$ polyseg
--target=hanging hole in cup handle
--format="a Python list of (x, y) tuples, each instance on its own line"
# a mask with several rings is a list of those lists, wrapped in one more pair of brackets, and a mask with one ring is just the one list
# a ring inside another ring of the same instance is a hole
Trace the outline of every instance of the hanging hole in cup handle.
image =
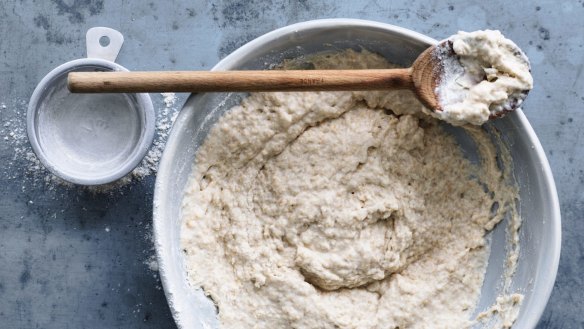
[(105, 36), (102, 36), (99, 40), (100, 45), (103, 47), (107, 47), (109, 45), (110, 41), (109, 37)]
[(90, 58), (98, 58), (113, 62), (115, 61), (120, 51), (124, 41), (123, 35), (119, 32), (113, 29), (105, 27), (93, 27), (87, 31), (86, 37), (87, 57)]

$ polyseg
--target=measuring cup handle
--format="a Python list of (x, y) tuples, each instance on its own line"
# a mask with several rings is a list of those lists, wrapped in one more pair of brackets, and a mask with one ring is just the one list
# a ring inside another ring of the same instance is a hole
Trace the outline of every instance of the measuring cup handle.
[[(113, 62), (116, 60), (124, 41), (123, 35), (119, 32), (113, 29), (105, 27), (93, 27), (86, 32), (86, 38), (87, 58), (98, 58)], [(102, 46), (99, 40), (103, 37), (107, 38), (109, 42), (106, 46)]]

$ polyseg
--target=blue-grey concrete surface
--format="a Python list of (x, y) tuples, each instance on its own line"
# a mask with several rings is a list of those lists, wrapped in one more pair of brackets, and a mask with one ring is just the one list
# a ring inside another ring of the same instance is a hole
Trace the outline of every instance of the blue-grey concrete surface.
[[(94, 26), (108, 26), (121, 31), (127, 40), (117, 61), (131, 70), (186, 69), (209, 69), (221, 58), (249, 40), (276, 28), (296, 22), (319, 18), (344, 17), (368, 19), (399, 25), (440, 39), (461, 30), (499, 29), (523, 48), (531, 59), (536, 86), (525, 104), (525, 111), (548, 155), (558, 188), (563, 216), (563, 245), (561, 262), (553, 294), (538, 328), (584, 328), (584, 185), (583, 150), (584, 60), (584, 1), (463, 1), (301, 0), (179, 1), (27, 0), (13, 1), (1, 0), (0, 5), (0, 116), (3, 134), (0, 138), (0, 319), (0, 328), (175, 328), (157, 274), (147, 265), (153, 254), (151, 238), (153, 175), (108, 193), (95, 193), (82, 188), (45, 183), (27, 156), (29, 145), (13, 140), (21, 137), (27, 102), (37, 82), (54, 67), (67, 61), (85, 56), (84, 36), (87, 29)], [(157, 111), (163, 108), (161, 95), (152, 95)], [(180, 95), (179, 102), (183, 102), (187, 95)]]

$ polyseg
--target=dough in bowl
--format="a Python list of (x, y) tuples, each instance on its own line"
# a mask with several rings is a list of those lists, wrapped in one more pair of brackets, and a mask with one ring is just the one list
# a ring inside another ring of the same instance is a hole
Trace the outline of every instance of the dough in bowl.
[[(183, 200), (183, 226), (181, 236), (189, 278), (193, 286), (201, 287), (216, 304), (221, 328), (467, 328), (475, 322), (471, 317), (480, 293), (489, 252), (486, 235), (507, 214), (514, 214), (515, 187), (507, 181), (504, 170), (497, 165), (495, 148), (487, 132), (477, 127), (464, 127), (474, 140), (482, 159), (480, 163), (474, 163), (465, 156), (455, 140), (409, 91), (380, 92), (316, 92), (254, 93), (230, 110), (216, 123), (199, 149), (191, 178)], [(392, 68), (384, 58), (370, 52), (347, 50), (284, 63), (285, 68), (306, 62), (316, 68)]]

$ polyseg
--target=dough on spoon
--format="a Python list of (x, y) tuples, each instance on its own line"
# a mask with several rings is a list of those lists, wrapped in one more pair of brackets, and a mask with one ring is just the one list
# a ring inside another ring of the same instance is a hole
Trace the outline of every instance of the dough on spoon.
[(440, 110), (435, 112), (437, 117), (455, 125), (469, 124), (481, 125), (491, 118), (501, 116), (521, 105), (528, 92), (533, 86), (533, 80), (528, 59), (518, 46), (510, 40), (505, 38), (499, 31), (493, 30), (469, 32), (460, 32), (439, 45), (434, 52), (442, 64), (442, 78), (436, 89), (436, 93), (440, 106)]

